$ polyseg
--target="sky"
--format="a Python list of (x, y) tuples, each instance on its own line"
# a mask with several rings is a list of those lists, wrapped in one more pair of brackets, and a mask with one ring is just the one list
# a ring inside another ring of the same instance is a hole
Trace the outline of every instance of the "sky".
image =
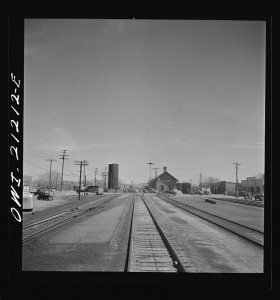
[[(54, 159), (51, 170), (61, 172), (62, 161), (59, 157), (65, 148), (68, 155), (64, 170), (64, 180), (78, 180), (79, 166), (75, 165), (75, 161), (85, 160), (90, 163), (86, 168), (87, 179), (93, 179), (95, 167), (99, 170), (98, 178), (111, 162), (119, 164), (119, 179), (126, 183), (144, 183), (150, 179), (150, 167), (147, 163), (152, 162), (159, 175), (164, 168), (181, 182), (199, 183), (200, 172), (203, 178), (211, 176), (228, 181), (235, 181), (235, 162), (241, 163), (238, 169), (239, 180), (264, 172), (265, 102), (265, 21), (205, 20), (155, 20), (105, 19), (25, 19), (24, 94), (24, 136), (23, 173), (34, 178), (50, 169), (50, 162), (45, 159)], [(152, 178), (156, 174), (152, 168)]]

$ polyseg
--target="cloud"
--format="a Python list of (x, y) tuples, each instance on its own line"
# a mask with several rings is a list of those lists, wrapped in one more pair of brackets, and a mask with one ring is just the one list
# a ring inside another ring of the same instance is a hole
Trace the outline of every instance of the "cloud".
[(159, 121), (157, 124), (164, 128), (174, 132), (178, 131), (177, 130), (175, 127), (170, 125), (165, 122), (163, 122)]
[(190, 136), (186, 135), (184, 136), (172, 136), (170, 139), (171, 143), (175, 145), (176, 146), (188, 148), (195, 148), (199, 145), (198, 144), (195, 140), (195, 139)]
[(46, 54), (45, 47), (31, 47), (25, 46), (24, 50), (24, 54), (27, 58), (28, 57), (33, 55), (40, 58), (42, 57), (47, 55)]
[(31, 47), (25, 47), (24, 50), (24, 54), (26, 55), (30, 55), (39, 53), (40, 49), (39, 48)]
[(46, 33), (47, 29), (47, 28), (45, 25), (40, 31), (32, 30), (34, 31), (30, 30), (26, 30), (25, 33), (25, 38), (37, 38), (42, 36)]
[(125, 148), (128, 146), (122, 143), (115, 143), (97, 142), (86, 142), (81, 144), (80, 144), (76, 146), (76, 150), (85, 150), (101, 148), (113, 149), (118, 148)]
[[(39, 129), (34, 132), (34, 138), (30, 147), (42, 153), (50, 153), (50, 155), (57, 153), (60, 153), (62, 149), (66, 149), (70, 152), (75, 153), (79, 155), (86, 152), (93, 152), (96, 150), (125, 149), (131, 148), (135, 143), (129, 140), (121, 139), (117, 140), (108, 138), (105, 140), (101, 138), (98, 140), (94, 139), (90, 139), (85, 135), (84, 137), (80, 136), (75, 136), (66, 129), (61, 127), (52, 126), (48, 129), (44, 128)], [(35, 136), (40, 136), (36, 139)]]
[(39, 147), (43, 150), (50, 151), (61, 151), (61, 149), (70, 149), (75, 148), (75, 143), (71, 135), (66, 129), (62, 128), (55, 127), (51, 127), (48, 133), (45, 134), (38, 139), (38, 143)]
[(264, 144), (262, 143), (249, 143), (239, 142), (235, 144), (231, 144), (225, 145), (226, 148), (235, 149), (260, 149), (264, 148)]

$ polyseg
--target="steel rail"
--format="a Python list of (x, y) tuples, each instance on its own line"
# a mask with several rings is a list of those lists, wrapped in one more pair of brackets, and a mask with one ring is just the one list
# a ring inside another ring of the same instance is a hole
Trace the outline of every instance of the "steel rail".
[[(209, 217), (213, 217), (220, 220), (228, 222), (228, 226), (230, 224), (234, 226), (238, 226), (246, 229), (250, 231), (251, 231), (257, 235), (261, 235), (261, 239), (263, 240), (264, 234), (263, 232), (252, 228), (245, 225), (241, 224), (235, 222), (216, 215), (207, 212), (196, 208), (189, 205), (184, 204), (175, 200), (157, 195), (158, 197), (167, 202), (175, 206), (180, 208), (185, 211), (189, 212), (201, 218), (206, 220), (211, 223), (214, 224), (231, 232), (242, 238), (247, 240), (257, 245), (262, 247), (264, 246), (263, 242), (260, 242), (256, 240), (246, 236), (235, 230), (230, 229), (226, 226), (224, 226), (217, 221), (210, 220), (209, 218), (201, 216), (199, 213), (202, 213), (209, 216)], [(189, 207), (192, 210), (188, 210)]]
[(264, 232), (254, 228), (248, 226), (243, 224), (238, 223), (232, 220), (228, 219), (225, 218), (211, 213), (200, 209), (192, 206), (188, 204), (182, 203), (173, 199), (167, 198), (165, 199), (160, 196), (157, 196), (164, 200), (169, 200), (171, 202), (173, 201), (179, 204), (179, 205), (183, 205), (183, 206), (191, 208), (196, 210), (210, 215), (226, 221), (231, 222), (231, 223), (245, 228), (259, 233), (263, 234)]
[(91, 209), (85, 210), (78, 213), (62, 220), (45, 228), (42, 229), (35, 233), (30, 235), (25, 238), (22, 239), (22, 241), (23, 243), (40, 235), (48, 231), (57, 227), (65, 224), (71, 221), (80, 217), (89, 212), (92, 208)]
[(115, 194), (112, 198), (108, 199), (111, 196), (105, 197), (107, 198), (98, 199), (92, 202), (73, 208), (70, 209), (58, 214), (53, 215), (47, 218), (45, 218), (35, 222), (27, 224), (22, 227), (23, 229), (24, 230), (30, 227), (33, 227), (41, 224), (46, 223), (53, 220), (54, 219), (59, 218), (64, 215), (68, 214), (75, 213), (75, 210), (78, 210), (86, 206), (99, 204), (101, 204), (96, 202), (101, 201), (99, 202), (103, 203), (108, 200), (109, 201), (116, 197), (116, 195)]
[(142, 198), (152, 218), (154, 223), (158, 230), (160, 235), (162, 238), (168, 250), (171, 254), (171, 256), (178, 271), (183, 272), (188, 272), (188, 271), (183, 262), (180, 258), (169, 239), (160, 226), (158, 221), (157, 221), (155, 217), (152, 213), (146, 201), (144, 196), (140, 197)]
[[(135, 206), (136, 196), (134, 196), (133, 209), (132, 214), (130, 234), (129, 240), (127, 266), (126, 271), (130, 273), (133, 269), (132, 262), (132, 257), (137, 254), (133, 253), (134, 251), (142, 256), (147, 256), (147, 261), (138, 262), (143, 265), (138, 269), (141, 270), (144, 268), (144, 272), (149, 272), (145, 268), (149, 269), (158, 268), (159, 272), (188, 272), (182, 261), (163, 230), (161, 228), (158, 222), (146, 203), (144, 196), (140, 196), (145, 208), (146, 208), (147, 216), (149, 216), (151, 224), (153, 224), (155, 232), (150, 232), (150, 236), (154, 236), (151, 244), (155, 243), (156, 248), (152, 250), (153, 254), (153, 258), (150, 262), (148, 258), (149, 256), (150, 246), (148, 246), (148, 250), (145, 249), (145, 244), (149, 240), (148, 236), (144, 241), (143, 248), (137, 249), (137, 247), (133, 241), (135, 237), (137, 238), (136, 222), (135, 211)], [(157, 242), (157, 235), (160, 240)], [(146, 233), (142, 231), (142, 235)], [(144, 263), (146, 267), (143, 267)], [(165, 265), (167, 263), (168, 267)], [(168, 257), (168, 260), (165, 258)], [(134, 259), (137, 261), (137, 258)], [(141, 229), (140, 234), (141, 236)]]
[(130, 229), (128, 245), (128, 257), (125, 269), (125, 271), (129, 271), (131, 268), (132, 247), (132, 239), (134, 231), (133, 222), (134, 216), (134, 212), (135, 200), (136, 198), (134, 194), (133, 197), (133, 202), (132, 213)]
[[(74, 210), (74, 209), (67, 211), (63, 212), (52, 216), (44, 219), (42, 219), (38, 221), (31, 223), (28, 224), (23, 226), (23, 230), (26, 230), (30, 228), (35, 227), (39, 225), (41, 225), (52, 221), (52, 220), (60, 218), (68, 214), (68, 215), (71, 214), (71, 211), (72, 210)], [(76, 210), (80, 208), (75, 208), (75, 209)]]
[[(42, 227), (47, 224), (53, 222), (58, 221), (58, 222), (50, 224), (50, 225), (43, 229), (39, 230), (33, 234), (28, 235), (27, 237), (22, 239), (23, 243), (40, 235), (50, 230), (74, 220), (90, 212), (94, 209), (100, 209), (104, 208), (101, 205), (108, 201), (110, 201), (116, 197), (118, 196), (116, 195), (112, 196), (114, 197), (107, 197), (104, 199), (98, 199), (98, 200), (81, 206), (74, 209), (75, 211), (70, 210), (50, 217), (30, 224), (26, 225), (23, 228), (23, 234), (26, 234), (28, 231), (40, 226)], [(93, 204), (93, 206), (85, 209), (79, 209), (82, 207), (90, 205), (91, 204)], [(99, 204), (95, 202), (100, 201)]]
[(256, 200), (237, 199), (233, 198), (225, 199), (227, 198), (221, 198), (213, 197), (209, 198), (202, 196), (203, 198), (208, 199), (213, 199), (221, 201), (230, 202), (245, 205), (257, 207), (264, 208), (264, 202), (263, 202)]
[(135, 195), (133, 195), (132, 211), (130, 224), (130, 228), (128, 241), (128, 245), (126, 258), (125, 267), (124, 271), (126, 272), (130, 269), (131, 263), (131, 252), (130, 254), (131, 249), (131, 245), (132, 231), (134, 209), (135, 199)]
[(177, 272), (176, 267), (168, 249), (165, 244), (157, 228), (141, 196), (139, 201), (136, 200), (136, 196), (134, 196), (134, 205), (132, 215), (133, 218), (132, 223), (129, 247), (130, 251), (129, 252), (128, 265), (127, 272)]

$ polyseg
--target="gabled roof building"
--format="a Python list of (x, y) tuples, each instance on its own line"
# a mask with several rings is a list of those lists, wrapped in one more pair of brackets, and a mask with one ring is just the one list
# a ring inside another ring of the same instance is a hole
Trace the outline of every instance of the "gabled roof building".
[(162, 173), (153, 179), (151, 181), (151, 188), (161, 191), (171, 191), (176, 188), (176, 186), (179, 181), (167, 171), (167, 167), (164, 167), (163, 169), (163, 173)]

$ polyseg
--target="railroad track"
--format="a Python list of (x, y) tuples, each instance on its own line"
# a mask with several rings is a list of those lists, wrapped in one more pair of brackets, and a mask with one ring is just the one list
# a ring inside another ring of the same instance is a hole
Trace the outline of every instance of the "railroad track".
[(96, 201), (85, 204), (76, 208), (72, 209), (66, 211), (52, 216), (23, 226), (23, 232), (22, 241), (23, 243), (28, 241), (50, 230), (67, 223), (72, 221), (94, 210), (99, 210), (103, 208), (102, 205), (110, 201), (118, 195), (114, 195), (113, 197), (108, 197), (100, 199)]
[(172, 241), (170, 240), (162, 229), (158, 221), (149, 208), (143, 196), (135, 195), (134, 199), (132, 221), (130, 237), (127, 271), (130, 272), (187, 272), (185, 265), (174, 246), (174, 240), (172, 246)]
[(264, 202), (255, 200), (238, 199), (232, 198), (226, 198), (210, 197), (212, 198), (203, 197), (206, 199), (215, 199), (221, 201), (231, 202), (240, 204), (253, 206), (260, 207), (264, 208)]
[(157, 195), (158, 197), (171, 204), (193, 214), (202, 218), (229, 231), (259, 246), (264, 247), (264, 232), (236, 222), (227, 219), (222, 217), (199, 209), (191, 206), (163, 196), (161, 195)]

